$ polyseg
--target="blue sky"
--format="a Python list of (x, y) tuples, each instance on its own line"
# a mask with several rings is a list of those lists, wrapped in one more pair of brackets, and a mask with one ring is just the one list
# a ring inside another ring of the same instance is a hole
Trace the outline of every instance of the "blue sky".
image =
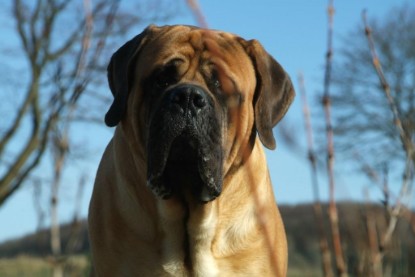
[[(284, 67), (291, 77), (295, 87), (298, 88), (297, 76), (298, 72), (303, 72), (310, 103), (323, 88), (323, 68), (325, 60), (327, 27), (327, 1), (319, 0), (260, 0), (256, 1), (240, 0), (200, 0), (200, 5), (210, 28), (236, 33), (246, 39), (258, 39), (268, 52)], [(312, 201), (309, 167), (306, 158), (306, 153), (300, 154), (289, 151), (278, 136), (278, 127), (276, 130), (278, 147), (275, 151), (267, 151), (268, 162), (277, 202), (292, 204)], [(336, 49), (342, 45), (341, 38), (354, 28), (361, 26), (361, 11), (367, 9), (369, 17), (383, 17), (391, 7), (407, 2), (402, 0), (344, 0), (334, 2), (335, 7), (334, 24), (334, 60), (336, 56)], [(36, 227), (36, 216), (33, 206), (32, 195), (33, 189), (27, 185), (0, 209), (0, 241), (22, 235), (34, 231)], [(99, 129), (94, 134), (94, 138), (100, 137), (95, 143), (95, 148), (88, 163), (79, 165), (79, 170), (85, 170), (89, 173), (87, 187), (82, 202), (82, 215), (86, 216), (95, 171), (103, 150), (111, 135), (111, 130)], [(342, 176), (342, 172), (337, 167), (336, 172), (337, 189), (336, 194), (337, 198), (348, 200), (362, 199), (362, 190), (367, 184), (363, 179), (353, 176), (353, 186), (347, 185), (346, 178), (350, 183), (350, 176)], [(301, 143), (305, 144), (306, 140), (303, 125), (300, 98), (298, 94), (286, 117), (286, 123)], [(63, 183), (60, 216), (63, 221), (68, 220), (72, 214), (74, 198), (73, 189)], [(168, 24), (197, 24), (189, 10), (183, 9), (179, 16), (169, 21)], [(324, 172), (320, 176), (320, 189), (322, 198), (327, 199), (327, 182)], [(0, 29), (1, 37), (10, 32), (14, 24), (1, 24)], [(80, 127), (77, 131), (82, 139), (87, 140), (90, 133)], [(322, 108), (315, 104), (310, 107), (315, 111)], [(137, 26), (135, 34), (140, 32), (144, 26)]]

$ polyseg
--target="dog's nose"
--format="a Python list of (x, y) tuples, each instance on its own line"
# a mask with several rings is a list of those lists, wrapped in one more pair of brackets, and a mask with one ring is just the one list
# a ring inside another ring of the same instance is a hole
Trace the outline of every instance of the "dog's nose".
[(202, 88), (196, 86), (190, 85), (180, 86), (175, 88), (171, 91), (170, 98), (171, 103), (180, 108), (180, 112), (185, 112), (189, 110), (197, 112), (197, 111), (201, 110), (207, 106), (207, 98), (206, 94)]

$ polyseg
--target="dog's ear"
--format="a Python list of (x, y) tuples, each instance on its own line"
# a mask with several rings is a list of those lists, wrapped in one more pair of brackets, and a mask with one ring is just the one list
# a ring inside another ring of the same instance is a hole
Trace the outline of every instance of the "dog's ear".
[(107, 126), (112, 127), (116, 126), (121, 120), (126, 112), (128, 96), (132, 83), (131, 76), (134, 72), (134, 67), (136, 60), (137, 54), (144, 44), (149, 31), (154, 26), (150, 26), (141, 33), (126, 43), (113, 54), (107, 69), (107, 75), (110, 88), (114, 98), (113, 102), (105, 116), (105, 122)]
[(283, 118), (294, 98), (295, 94), (292, 83), (288, 75), (277, 61), (265, 51), (261, 44), (255, 40), (249, 40), (246, 45), (246, 51), (251, 58), (256, 72), (257, 83), (254, 100), (255, 125), (260, 139), (264, 146), (270, 149), (276, 149), (276, 144), (272, 130), (275, 125)]

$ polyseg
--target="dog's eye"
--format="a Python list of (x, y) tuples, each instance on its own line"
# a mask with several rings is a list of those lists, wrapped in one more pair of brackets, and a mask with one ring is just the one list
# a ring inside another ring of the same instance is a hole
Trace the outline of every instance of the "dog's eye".
[(211, 85), (215, 88), (219, 88), (221, 87), (221, 83), (220, 83), (217, 71), (213, 71), (212, 73), (211, 80)]
[(163, 71), (156, 75), (155, 80), (155, 84), (157, 88), (162, 89), (166, 88), (171, 85), (175, 83), (176, 83), (176, 79), (175, 72), (174, 68), (165, 68)]
[(164, 89), (162, 88), (167, 88), (169, 86), (173, 83), (172, 80), (167, 79), (169, 78), (160, 78), (158, 79), (157, 79), (155, 83), (157, 87), (157, 88)]
[(216, 88), (220, 88), (221, 86), (220, 81), (216, 79), (217, 80), (213, 80), (213, 86)]
[(160, 89), (164, 89), (176, 83), (178, 78), (177, 73), (177, 69), (183, 61), (183, 60), (179, 58), (171, 59), (168, 63), (156, 70), (154, 77), (156, 87)]

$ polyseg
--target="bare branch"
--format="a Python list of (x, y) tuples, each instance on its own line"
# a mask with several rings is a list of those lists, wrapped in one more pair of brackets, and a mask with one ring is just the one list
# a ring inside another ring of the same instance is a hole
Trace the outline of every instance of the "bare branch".
[(37, 0), (35, 5), (35, 9), (30, 19), (30, 30), (32, 42), (32, 45), (36, 45), (38, 40), (35, 35), (36, 33), (36, 25), (38, 22), (40, 13), (42, 9), (44, 0)]
[(307, 99), (306, 94), (303, 75), (299, 74), (298, 78), (301, 97), (303, 104), (303, 112), (304, 118), (305, 128), (307, 135), (308, 154), (308, 158), (310, 163), (310, 167), (312, 184), (314, 199), (314, 213), (318, 230), (320, 242), (320, 249), (322, 260), (322, 265), (323, 273), (325, 277), (333, 276), (332, 268), (331, 263), (331, 254), (329, 249), (327, 235), (325, 231), (323, 215), (322, 208), (320, 200), (319, 191), (319, 183), (318, 185), (316, 158), (313, 145), (313, 134), (311, 124), (310, 114), (310, 110)]
[(24, 116), (28, 111), (29, 108), (34, 100), (34, 99), (38, 93), (37, 87), (39, 80), (37, 79), (38, 80), (33, 80), (33, 82), (31, 83), (24, 101), (20, 107), (17, 113), (16, 117), (10, 127), (0, 139), (0, 154), (1, 156), (5, 148), (10, 141), (13, 137), (19, 128), (21, 123)]
[(361, 171), (368, 177), (371, 182), (379, 188), (380, 188), (383, 194), (384, 198), (383, 202), (384, 206), (388, 209), (389, 207), (390, 199), (392, 198), (396, 201), (398, 197), (388, 188), (387, 177), (387, 167), (388, 166), (384, 165), (383, 170), (383, 181), (382, 179), (373, 167), (365, 161), (363, 159), (358, 153), (354, 153), (354, 156), (357, 162), (361, 164)]
[(338, 223), (338, 214), (335, 199), (334, 161), (334, 154), (333, 131), (331, 120), (330, 86), (331, 78), (331, 73), (333, 50), (332, 46), (333, 22), (334, 9), (333, 0), (329, 0), (328, 7), (328, 23), (327, 46), (326, 62), (324, 84), (324, 92), (322, 102), (324, 108), (326, 125), (327, 147), (327, 169), (329, 181), (329, 192), (330, 196), (329, 211), (329, 215), (331, 226), (332, 236), (334, 247), (337, 271), (340, 276), (347, 276), (347, 269), (342, 248), (340, 233)]
[(45, 213), (42, 207), (41, 201), (42, 189), (42, 184), (40, 180), (36, 178), (36, 179), (33, 180), (33, 198), (34, 206), (37, 216), (37, 231), (40, 231), (43, 225), (45, 217)]
[[(30, 116), (32, 132), (31, 136), (18, 154), (14, 156), (0, 180), (0, 205), (20, 187), (23, 181), (39, 162), (45, 150), (48, 139), (49, 132), (56, 124), (63, 109), (74, 110), (79, 97), (92, 79), (92, 72), (82, 72), (87, 65), (86, 59), (90, 44), (93, 20), (91, 8), (87, 6), (89, 1), (85, 2), (85, 21), (79, 25), (85, 27), (82, 43), (75, 69), (68, 77), (65, 85), (62, 79), (62, 69), (63, 61), (58, 61), (54, 79), (48, 86), (56, 86), (56, 92), (43, 92), (39, 95), (40, 91), (43, 86), (40, 82), (44, 71), (51, 63), (48, 56), (52, 31), (56, 23), (56, 19), (65, 9), (70, 1), (37, 0), (31, 11), (19, 0), (14, 3), (13, 12), (16, 22), (17, 31), (23, 43), (23, 48), (30, 61), (31, 80), (29, 84), (27, 94), (19, 108), (15, 118), (6, 130), (0, 139), (0, 155), (2, 155), (16, 135), (21, 126), (23, 119)], [(105, 19), (107, 23), (104, 36), (99, 39), (99, 43), (88, 66), (94, 66), (102, 52), (107, 37), (111, 35), (111, 26), (119, 1), (111, 1), (107, 6), (103, 0), (94, 9), (95, 13), (106, 8), (110, 8), (108, 18)], [(49, 93), (48, 109), (44, 110), (39, 107), (39, 97), (42, 96), (43, 101), (48, 98)], [(77, 38), (81, 32), (77, 31)], [(74, 44), (66, 44), (72, 47)], [(62, 55), (67, 53), (62, 51)]]
[(403, 177), (400, 193), (397, 202), (391, 211), (387, 229), (382, 238), (381, 243), (381, 249), (384, 251), (389, 244), (396, 227), (398, 220), (401, 215), (402, 211), (404, 208), (403, 199), (408, 195), (408, 191), (409, 185), (413, 180), (413, 167), (412, 160), (408, 159), (406, 163), (405, 170)]
[[(49, 61), (53, 61), (59, 58), (60, 57), (70, 49), (78, 42), (80, 38), (80, 34), (85, 31), (85, 28), (87, 28), (86, 33), (90, 32), (92, 30), (88, 30), (88, 23), (89, 25), (88, 20), (91, 20), (95, 14), (101, 11), (105, 6), (99, 4), (95, 6), (94, 10), (90, 11), (86, 11), (91, 15), (87, 15), (86, 19), (80, 21), (77, 28), (75, 28), (72, 32), (62, 44), (60, 47), (52, 52), (47, 51), (45, 59)], [(115, 1), (116, 5), (118, 5), (120, 1)], [(110, 13), (111, 13), (115, 12), (111, 10)]]
[[(362, 18), (365, 26), (365, 34), (368, 41), (370, 51), (373, 65), (379, 78), (380, 83), (389, 105), (389, 107), (393, 115), (395, 127), (399, 135), (402, 147), (406, 155), (405, 169), (403, 175), (401, 189), (395, 205), (390, 211), (389, 214), (388, 224), (385, 232), (381, 237), (379, 248), (380, 247), (379, 260), (382, 261), (386, 249), (390, 243), (393, 234), (404, 207), (403, 201), (409, 194), (409, 189), (410, 185), (413, 181), (413, 175), (415, 159), (414, 144), (411, 139), (410, 130), (405, 129), (405, 125), (402, 124), (400, 113), (394, 99), (391, 94), (391, 90), (388, 82), (385, 77), (381, 63), (376, 51), (375, 44), (372, 36), (372, 32), (367, 22), (365, 10), (362, 14)], [(389, 194), (385, 194), (385, 201), (388, 201)], [(384, 191), (387, 189), (387, 185), (385, 185)]]
[(403, 123), (402, 125), (401, 117), (394, 99), (391, 94), (390, 86), (384, 74), (382, 66), (379, 58), (377, 54), (374, 42), (372, 35), (372, 31), (367, 22), (366, 15), (366, 10), (362, 14), (363, 21), (365, 26), (365, 32), (369, 45), (370, 50), (372, 57), (372, 62), (375, 69), (377, 73), (382, 87), (393, 115), (395, 125), (400, 137), (401, 142), (404, 150), (407, 156), (415, 163), (415, 148), (410, 135), (409, 131), (405, 130)]
[(24, 25), (26, 21), (26, 19), (24, 15), (23, 16), (23, 12), (26, 8), (21, 2), (21, 0), (16, 0), (15, 2), (14, 0), (13, 12), (14, 16), (16, 19), (17, 29), (19, 36), (22, 41), (22, 43), (26, 53), (30, 53), (30, 51), (27, 39), (27, 35), (24, 29)]
[(74, 76), (76, 80), (76, 78), (78, 78), (85, 66), (86, 58), (86, 54), (88, 51), (90, 47), (90, 42), (92, 33), (93, 25), (93, 16), (91, 10), (91, 4), (89, 0), (85, 0), (83, 1), (84, 5), (85, 16), (86, 20), (85, 29), (82, 40), (82, 45), (81, 49), (77, 63)]
[[(119, 1), (114, 1), (110, 8), (110, 12), (106, 15), (104, 28), (105, 32), (98, 41), (94, 50), (93, 55), (87, 67), (91, 68), (95, 66), (104, 48), (113, 26), (115, 16), (118, 11), (119, 7)], [(83, 91), (85, 90), (86, 86), (91, 80), (92, 72), (87, 72), (82, 80), (77, 80), (77, 74), (74, 79), (76, 82), (75, 88), (71, 98), (71, 102), (76, 102)], [(81, 52), (85, 54), (88, 49), (90, 37), (91, 35), (92, 25), (91, 26), (89, 32), (87, 28), (84, 36), (82, 49)], [(89, 11), (86, 4), (85, 10), (86, 12), (86, 21), (90, 20), (92, 24), (93, 13)], [(77, 68), (78, 77), (82, 68), (82, 61)], [(81, 54), (80, 59), (83, 58)]]
[(205, 17), (202, 12), (199, 4), (197, 0), (187, 0), (187, 3), (194, 15), (199, 26), (203, 28), (208, 28), (208, 25), (206, 20)]
[[(11, 188), (9, 186), (12, 181), (19, 172), (20, 169), (24, 166), (26, 161), (30, 158), (31, 153), (37, 148), (38, 144), (39, 125), (36, 123), (38, 119), (34, 118), (35, 123), (32, 127), (32, 134), (29, 140), (19, 154), (8, 170), (5, 174), (0, 180), (0, 204)], [(31, 108), (34, 110), (36, 108)]]
[(36, 153), (34, 156), (32, 161), (26, 163), (26, 167), (19, 172), (12, 178), (11, 178), (9, 183), (4, 182), (4, 186), (0, 184), (0, 206), (18, 189), (19, 189), (29, 174), (39, 163), (46, 149), (47, 144), (48, 140), (48, 135), (50, 131), (56, 122), (57, 118), (57, 114), (52, 114), (47, 121), (46, 125), (43, 130), (40, 141), (36, 149)]
[(52, 185), (51, 199), (50, 203), (51, 219), (51, 225), (50, 229), (51, 233), (51, 243), (52, 253), (57, 259), (61, 254), (60, 231), (58, 216), (58, 212), (59, 190), (61, 183), (61, 179), (63, 168), (67, 153), (69, 149), (69, 144), (67, 134), (67, 128), (61, 135), (57, 129), (54, 130), (53, 145), (53, 152), (54, 174)]
[[(0, 178), (0, 205), (17, 190), (35, 167), (39, 164), (46, 149), (49, 145), (49, 136), (52, 129), (57, 128), (65, 129), (66, 125), (73, 121), (78, 107), (78, 103), (87, 88), (94, 85), (99, 86), (97, 72), (105, 71), (101, 58), (108, 45), (108, 41), (127, 31), (137, 22), (138, 14), (129, 11), (122, 12), (117, 16), (120, 4), (120, 0), (100, 0), (93, 2), (89, 0), (84, 0), (83, 5), (84, 15), (75, 12), (74, 8), (82, 7), (82, 2), (67, 0), (41, 0), (31, 1), (15, 0), (12, 5), (12, 16), (16, 23), (15, 30), (21, 42), (25, 60), (29, 62), (27, 71), (30, 77), (27, 81), (27, 91), (16, 110), (15, 117), (6, 125), (2, 127), (3, 131), (0, 136), (0, 157), (2, 161), (7, 157), (7, 163), (1, 163), (3, 174)], [(18, 151), (9, 157), (4, 156), (12, 146), (13, 142), (21, 140), (19, 129), (23, 126), (31, 132), (27, 142), (21, 143)], [(64, 32), (60, 32), (61, 23), (72, 17), (77, 18)], [(115, 30), (116, 23), (120, 23), (120, 30)]]
[(382, 261), (383, 257), (379, 249), (380, 249), (378, 241), (379, 239), (378, 232), (376, 227), (375, 214), (371, 210), (369, 203), (370, 198), (369, 197), (369, 192), (366, 188), (365, 192), (366, 200), (367, 204), (366, 205), (366, 223), (368, 239), (370, 249), (371, 257), (371, 266), (372, 276), (379, 277), (383, 276)]

